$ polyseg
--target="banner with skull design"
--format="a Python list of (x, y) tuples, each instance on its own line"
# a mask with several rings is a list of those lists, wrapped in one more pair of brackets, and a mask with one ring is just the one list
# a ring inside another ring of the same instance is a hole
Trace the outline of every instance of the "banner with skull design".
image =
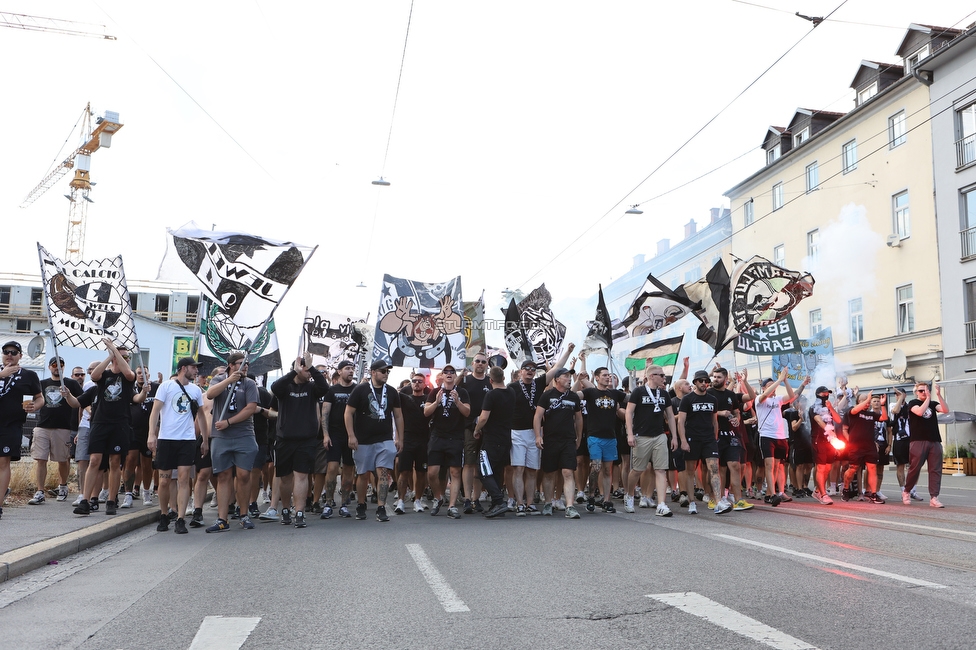
[(38, 249), (42, 279), (47, 300), (52, 334), (58, 346), (105, 350), (102, 338), (108, 338), (134, 352), (139, 349), (121, 256), (97, 260), (70, 262), (57, 259), (38, 243)]
[(566, 326), (556, 319), (550, 307), (552, 300), (551, 295), (543, 283), (518, 303), (518, 308), (522, 329), (532, 348), (535, 362), (550, 366), (556, 361), (566, 333)]
[(328, 312), (315, 311), (306, 308), (302, 331), (301, 350), (312, 354), (312, 364), (316, 366), (325, 365), (323, 373), (329, 379), (338, 368), (338, 364), (343, 361), (351, 361), (356, 369), (354, 380), (359, 381), (365, 351), (362, 338), (357, 331), (357, 325), (365, 324), (365, 320)]
[(461, 280), (460, 275), (446, 282), (428, 283), (400, 278), (384, 274), (376, 324), (371, 361), (384, 360), (394, 366), (428, 368), (440, 368), (449, 363), (459, 369), (464, 367), (466, 357), (465, 348), (466, 342), (462, 309)]

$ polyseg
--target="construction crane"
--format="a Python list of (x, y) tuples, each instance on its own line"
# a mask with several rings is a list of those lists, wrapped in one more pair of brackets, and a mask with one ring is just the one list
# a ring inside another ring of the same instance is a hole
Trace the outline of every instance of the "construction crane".
[(70, 170), (74, 169), (74, 175), (69, 184), (69, 193), (64, 195), (70, 202), (65, 256), (67, 260), (74, 262), (81, 261), (83, 254), (88, 204), (93, 202), (89, 195), (93, 184), (90, 179), (91, 155), (100, 148), (110, 148), (113, 134), (123, 127), (117, 112), (105, 111), (103, 115), (95, 119), (95, 125), (92, 129), (92, 110), (89, 102), (74, 129), (80, 128), (83, 142), (80, 146), (45, 176), (25, 198), (20, 206), (25, 209), (29, 206), (58, 182)]
[[(27, 15), (0, 11), (0, 26), (29, 31), (42, 31), (70, 35), (92, 37), (107, 40), (117, 40), (115, 36), (104, 34), (105, 26), (68, 20)], [(101, 33), (86, 30), (90, 27), (101, 28)]]

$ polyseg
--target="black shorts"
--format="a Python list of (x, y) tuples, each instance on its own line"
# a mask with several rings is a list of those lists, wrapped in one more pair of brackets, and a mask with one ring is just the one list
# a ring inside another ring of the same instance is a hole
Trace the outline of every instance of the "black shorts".
[(128, 453), (131, 436), (131, 426), (126, 422), (93, 422), (90, 429), (89, 448), (89, 454), (101, 454), (105, 456), (120, 455), (124, 457)]
[(618, 460), (614, 463), (618, 465), (625, 456), (629, 458), (631, 454), (631, 448), (627, 440), (625, 431), (622, 436), (618, 435), (617, 438), (617, 444)]
[(19, 461), (21, 457), (21, 449), (23, 437), (23, 428), (21, 424), (16, 424), (0, 429), (0, 457), (9, 457), (11, 461)]
[(330, 436), (331, 445), (327, 451), (327, 459), (329, 463), (340, 462), (344, 466), (349, 466), (351, 467), (355, 465), (352, 451), (349, 447), (347, 437)]
[(588, 462), (589, 456), (589, 452), (587, 440), (587, 435), (581, 436), (581, 441), (576, 450), (576, 456), (585, 458)]
[(575, 471), (577, 467), (576, 448), (575, 439), (564, 439), (544, 440), (541, 456), (541, 467), (542, 471), (548, 473), (566, 469)]
[(463, 454), (463, 440), (443, 438), (432, 436), (429, 443), (427, 462), (428, 466), (453, 467), (462, 468)]
[(878, 461), (877, 463), (879, 467), (889, 464), (890, 460), (889, 450), (887, 442), (876, 441), (877, 448), (878, 454)]
[(825, 439), (821, 442), (813, 444), (813, 455), (814, 463), (818, 465), (829, 465), (836, 461), (837, 457), (836, 451), (832, 445)]
[(766, 437), (760, 437), (760, 451), (763, 459), (770, 458), (785, 461), (788, 457), (789, 447), (788, 440), (777, 439)]
[(718, 441), (713, 438), (707, 438), (697, 439), (693, 438), (688, 440), (690, 451), (684, 452), (684, 461), (693, 463), (710, 458), (719, 459)]
[(668, 447), (669, 457), (669, 469), (680, 472), (685, 470), (684, 452), (679, 445), (676, 449), (671, 449), (671, 438), (669, 437)]
[(812, 447), (805, 441), (795, 442), (790, 448), (790, 461), (793, 466), (812, 464), (814, 460)]
[(910, 462), (910, 442), (908, 438), (901, 440), (897, 440), (892, 443), (892, 453), (896, 465), (908, 465)]
[(737, 462), (741, 464), (745, 458), (745, 450), (741, 445), (741, 441), (735, 435), (729, 436), (720, 436), (718, 442), (719, 461), (721, 465), (726, 465), (730, 462)]
[[(510, 465), (511, 458), (510, 445), (508, 447), (501, 445), (483, 445), (482, 449), (487, 456), (492, 474), (500, 481), (504, 475), (504, 469)], [(484, 477), (483, 472), (484, 468), (480, 461), (480, 454), (479, 459), (477, 474), (480, 479)]]
[(194, 465), (197, 471), (200, 471), (204, 469), (212, 469), (212, 458), (209, 449), (206, 455), (201, 455), (202, 445), (202, 438), (198, 436), (196, 441), (195, 452)]
[(869, 446), (865, 446), (849, 447), (848, 460), (849, 464), (853, 466), (861, 466), (869, 464), (877, 464), (878, 460), (877, 447), (874, 443)]
[(159, 439), (157, 443), (156, 455), (153, 465), (155, 469), (163, 471), (171, 471), (179, 468), (193, 466), (196, 453), (196, 442), (192, 440), (175, 440)]
[(148, 448), (148, 440), (149, 430), (136, 430), (135, 428), (131, 428), (132, 434), (130, 442), (129, 451), (137, 450), (144, 457), (152, 458), (153, 454)]
[(404, 446), (397, 456), (399, 472), (408, 472), (412, 470), (426, 472), (428, 455), (427, 444), (414, 444)]
[(321, 443), (315, 438), (310, 439), (277, 439), (275, 443), (275, 476), (281, 478), (289, 475), (295, 472), (308, 474), (313, 472), (317, 448)]

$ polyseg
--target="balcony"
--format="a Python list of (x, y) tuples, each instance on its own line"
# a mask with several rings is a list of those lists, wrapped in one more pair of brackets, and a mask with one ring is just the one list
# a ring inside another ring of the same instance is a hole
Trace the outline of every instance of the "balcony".
[(965, 322), (966, 340), (966, 351), (969, 352), (976, 351), (976, 321)]
[(971, 164), (976, 161), (976, 134), (970, 134), (956, 141), (957, 163), (957, 169), (960, 169)]
[(32, 305), (20, 303), (0, 302), (0, 315), (15, 317), (40, 318), (45, 316), (42, 305)]
[(961, 243), (961, 259), (968, 259), (976, 255), (976, 227), (973, 227), (960, 231)]

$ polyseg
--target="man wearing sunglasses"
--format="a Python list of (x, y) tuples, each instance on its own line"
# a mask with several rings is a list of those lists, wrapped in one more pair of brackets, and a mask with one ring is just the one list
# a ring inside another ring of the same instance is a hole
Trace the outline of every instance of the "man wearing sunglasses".
[[(0, 495), (5, 495), (10, 481), (11, 472), (10, 462), (20, 460), (23, 424), (27, 418), (27, 413), (43, 405), (43, 397), (38, 377), (35, 372), (19, 367), (22, 351), (21, 344), (13, 340), (2, 345), (2, 369), (0, 369)], [(2, 517), (2, 508), (0, 508), (0, 517)]]
[(381, 522), (389, 521), (385, 506), (388, 494), (389, 476), (393, 469), (397, 453), (402, 449), (402, 434), (404, 427), (398, 392), (387, 384), (391, 367), (385, 360), (378, 360), (371, 364), (369, 381), (358, 385), (351, 393), (344, 412), (344, 421), (348, 436), (348, 443), (353, 452), (357, 474), (356, 491), (358, 501), (356, 519), (365, 520), (367, 510), (366, 491), (369, 476), (374, 470), (377, 474), (377, 502), (376, 519)]
[(488, 357), (480, 352), (474, 355), (472, 372), (464, 377), (461, 382), (461, 387), (467, 391), (470, 398), (471, 410), (465, 424), (462, 478), (465, 494), (463, 510), (464, 514), (470, 514), (474, 511), (483, 512), (483, 508), (480, 502), (482, 487), (481, 482), (475, 473), (479, 463), (481, 445), (479, 439), (475, 438), (474, 431), (478, 418), (481, 414), (484, 398), (492, 388), (488, 373)]
[[(717, 503), (716, 514), (724, 514), (732, 509), (731, 504), (721, 497), (721, 481), (718, 470), (719, 462), (718, 440), (719, 434), (718, 411), (717, 399), (707, 392), (712, 380), (708, 372), (701, 370), (695, 373), (692, 383), (694, 389), (681, 400), (677, 421), (678, 432), (686, 463), (685, 481), (688, 493), (693, 493), (694, 479), (699, 459), (705, 463), (712, 493), (712, 500)], [(692, 501), (688, 507), (689, 514), (697, 514), (697, 505)]]
[(50, 377), (41, 381), (41, 390), (44, 398), (43, 405), (39, 411), (31, 449), (31, 456), (35, 461), (35, 475), (37, 490), (32, 499), (28, 501), (28, 505), (42, 505), (45, 501), (44, 487), (47, 479), (48, 460), (58, 463), (60, 481), (57, 493), (57, 501), (65, 501), (68, 495), (67, 482), (70, 469), (70, 451), (71, 439), (78, 426), (78, 398), (82, 393), (82, 388), (78, 382), (70, 378), (64, 378), (62, 386), (61, 372), (65, 362), (59, 357), (52, 357), (49, 362)]
[(400, 390), (400, 399), (404, 425), (402, 449), (397, 457), (398, 469), (398, 494), (400, 498), (395, 505), (394, 512), (398, 514), (404, 514), (405, 507), (403, 501), (407, 494), (408, 486), (413, 476), (414, 500), (414, 512), (421, 513), (428, 507), (423, 497), (427, 484), (427, 452), (430, 434), (430, 419), (423, 415), (428, 392), (424, 375), (417, 373), (410, 378), (410, 386)]
[(949, 407), (936, 380), (932, 382), (933, 390), (929, 389), (928, 384), (920, 382), (915, 385), (915, 398), (908, 403), (910, 464), (902, 494), (902, 500), (905, 505), (911, 505), (911, 495), (917, 483), (923, 463), (928, 463), (928, 484), (931, 507), (945, 508), (938, 498), (940, 494), (943, 462), (943, 453), (936, 412), (949, 413)]
[(462, 498), (461, 472), (466, 419), (470, 416), (471, 411), (469, 394), (465, 389), (457, 387), (457, 373), (455, 368), (449, 364), (444, 366), (441, 373), (443, 383), (439, 390), (429, 395), (424, 410), (424, 415), (431, 418), (431, 437), (428, 449), (428, 481), (435, 499), (431, 509), (431, 515), (436, 515), (444, 502), (445, 486), (440, 479), (440, 466), (445, 465), (449, 468), (451, 487), (451, 502), (448, 508), (448, 517), (456, 519), (460, 518), (460, 512), (456, 505)]

